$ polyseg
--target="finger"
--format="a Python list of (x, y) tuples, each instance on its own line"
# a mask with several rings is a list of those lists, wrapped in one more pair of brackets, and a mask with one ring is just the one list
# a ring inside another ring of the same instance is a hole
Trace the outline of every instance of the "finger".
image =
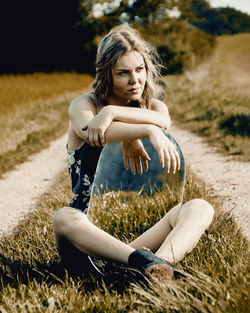
[(164, 154), (163, 150), (160, 150), (158, 153), (159, 158), (161, 167), (164, 168), (165, 166)]
[(171, 160), (171, 169), (173, 174), (175, 174), (177, 168), (176, 155), (174, 154), (174, 150), (170, 150), (169, 152)]
[(86, 130), (82, 132), (84, 141), (86, 141), (86, 143), (88, 138), (87, 135), (87, 130)]
[(100, 131), (102, 132), (99, 132), (99, 139), (102, 146), (106, 145), (105, 144), (105, 136), (104, 132)]
[(175, 148), (173, 151), (175, 155), (177, 164), (177, 170), (180, 170), (181, 166), (181, 162), (179, 154), (177, 150)]
[(142, 159), (142, 162), (144, 171), (146, 171), (147, 173), (148, 169), (148, 160)]
[(128, 170), (129, 169), (128, 158), (126, 155), (123, 155), (123, 157), (124, 167)]
[(142, 159), (151, 160), (148, 154), (144, 148), (142, 146), (142, 149), (140, 151), (140, 155)]
[(94, 143), (93, 132), (89, 132), (88, 140), (90, 145), (94, 147), (96, 145)]
[(141, 174), (143, 173), (141, 161), (140, 157), (136, 157), (135, 160), (137, 170), (138, 174), (142, 175)]
[(94, 145), (97, 147), (101, 147), (99, 140), (99, 137), (98, 132), (95, 132), (93, 136)]
[(166, 169), (167, 172), (170, 173), (171, 161), (170, 155), (168, 150), (164, 150), (165, 165)]
[(136, 169), (135, 165), (134, 158), (129, 158), (130, 167), (132, 174), (136, 175), (134, 174), (136, 174)]
[(86, 132), (86, 141), (89, 145), (90, 144), (89, 141), (89, 137), (90, 133), (88, 128)]

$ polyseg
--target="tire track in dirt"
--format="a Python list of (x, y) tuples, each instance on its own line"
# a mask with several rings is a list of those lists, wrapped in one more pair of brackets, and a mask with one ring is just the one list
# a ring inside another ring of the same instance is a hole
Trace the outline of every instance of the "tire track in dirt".
[(236, 221), (245, 236), (250, 240), (250, 162), (247, 163), (234, 160), (233, 158), (216, 152), (216, 149), (205, 143), (202, 138), (186, 130), (181, 129), (176, 126), (172, 126), (170, 132), (175, 138), (181, 147), (187, 164), (191, 170), (193, 172), (206, 183), (206, 186), (209, 187), (209, 191), (214, 195), (224, 197), (223, 206), (224, 211), (232, 211)]
[(7, 233), (11, 232), (21, 219), (25, 218), (25, 215), (35, 208), (38, 200), (53, 184), (56, 177), (63, 169), (66, 169), (66, 151), (65, 147), (66, 145), (67, 137), (65, 134), (63, 137), (51, 142), (49, 148), (43, 150), (38, 153), (31, 155), (27, 161), (17, 166), (15, 170), (5, 173), (0, 181), (0, 236)]

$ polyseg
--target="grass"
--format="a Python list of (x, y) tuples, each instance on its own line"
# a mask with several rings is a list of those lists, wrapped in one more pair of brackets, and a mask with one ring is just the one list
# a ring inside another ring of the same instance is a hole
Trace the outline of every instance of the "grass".
[(170, 93), (167, 101), (170, 105), (170, 110), (174, 120), (177, 120), (180, 127), (187, 128), (205, 137), (208, 142), (218, 148), (219, 151), (227, 154), (237, 156), (238, 159), (246, 161), (250, 160), (250, 97), (249, 87), (250, 79), (248, 74), (250, 69), (250, 61), (248, 52), (250, 48), (250, 34), (246, 33), (233, 36), (223, 36), (219, 37), (215, 52), (210, 59), (192, 71), (187, 71), (184, 75), (167, 77)]
[[(155, 281), (146, 288), (130, 283), (128, 277), (121, 278), (114, 273), (112, 280), (102, 279), (97, 276), (84, 275), (78, 278), (70, 276), (61, 262), (55, 248), (51, 221), (55, 211), (69, 202), (72, 196), (69, 185), (66, 171), (60, 176), (54, 188), (43, 196), (36, 210), (20, 223), (11, 236), (0, 239), (0, 277), (1, 281), (0, 300), (0, 312), (22, 313), (31, 312), (196, 312), (249, 312), (249, 245), (238, 229), (230, 214), (223, 213), (220, 209), (222, 199), (212, 198), (202, 182), (189, 173), (184, 196), (185, 201), (195, 198), (204, 198), (214, 206), (216, 213), (212, 224), (202, 237), (195, 249), (177, 265), (189, 274), (187, 281), (177, 281), (162, 283)], [(169, 108), (174, 118), (182, 125), (202, 134), (222, 151), (240, 155), (242, 159), (247, 160), (247, 152), (246, 147), (249, 142), (244, 123), (248, 121), (249, 109), (249, 92), (246, 86), (249, 71), (247, 63), (249, 34), (220, 37), (217, 53), (205, 64), (182, 76), (168, 78), (169, 84), (175, 97), (171, 101), (175, 104)], [(92, 82), (92, 78), (86, 75), (68, 74), (39, 74), (0, 77), (1, 104), (0, 109), (0, 163), (1, 167), (0, 175), (26, 159), (31, 154), (46, 146), (50, 141), (65, 133), (68, 123), (67, 111), (69, 102), (84, 88)], [(94, 201), (98, 217), (96, 224), (102, 224), (107, 231), (127, 242), (144, 231), (165, 214), (172, 204), (164, 193), (129, 201), (121, 194), (111, 193), (104, 198), (98, 198)], [(109, 219), (103, 214), (105, 210), (109, 210)], [(116, 215), (121, 218), (114, 223), (113, 219)]]
[[(177, 281), (162, 283), (155, 281), (151, 282), (148, 288), (133, 284), (117, 275), (112, 275), (112, 280), (102, 279), (98, 276), (71, 277), (61, 263), (55, 248), (51, 221), (55, 211), (68, 203), (72, 196), (69, 185), (69, 181), (66, 171), (58, 178), (58, 182), (52, 191), (44, 195), (36, 211), (20, 224), (13, 234), (1, 240), (0, 245), (0, 275), (1, 279), (0, 312), (22, 313), (31, 312), (202, 312), (248, 312), (248, 298), (249, 260), (248, 243), (238, 230), (231, 216), (220, 211), (220, 200), (211, 197), (203, 184), (189, 173), (184, 196), (186, 201), (195, 197), (202, 197), (214, 205), (216, 213), (213, 223), (204, 234), (195, 249), (177, 265), (189, 274), (187, 281)], [(111, 207), (114, 212), (122, 216), (115, 226), (111, 219), (106, 219), (105, 229), (117, 236), (121, 236), (126, 241), (132, 239), (134, 235), (138, 235), (145, 226), (159, 219), (169, 208), (169, 198), (163, 193), (126, 201), (122, 195), (110, 193), (103, 199), (97, 198), (95, 204), (98, 216), (106, 208)]]
[(0, 114), (0, 176), (4, 173), (14, 168), (16, 164), (26, 161), (28, 156), (48, 146), (50, 141), (57, 138), (66, 133), (68, 125), (68, 107), (73, 98), (90, 89), (90, 85), (93, 79), (88, 75), (84, 74), (66, 73), (54, 73), (50, 74), (38, 73), (27, 75), (12, 75), (0, 77), (0, 93), (1, 97)]

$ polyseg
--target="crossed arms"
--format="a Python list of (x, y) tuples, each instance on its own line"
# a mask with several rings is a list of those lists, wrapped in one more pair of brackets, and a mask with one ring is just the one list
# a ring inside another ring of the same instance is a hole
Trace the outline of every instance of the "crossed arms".
[(145, 109), (110, 105), (103, 107), (96, 115), (96, 109), (93, 103), (89, 99), (89, 94), (75, 99), (71, 104), (69, 110), (71, 125), (76, 135), (84, 141), (89, 143), (90, 145), (99, 147), (104, 145), (108, 142), (121, 142), (123, 153), (124, 165), (127, 169), (130, 162), (131, 172), (136, 173), (136, 167), (139, 174), (148, 169), (148, 162), (150, 159), (140, 139), (148, 137), (151, 143), (157, 152), (161, 166), (166, 168), (166, 171), (175, 173), (176, 170), (180, 168), (180, 161), (179, 156), (174, 146), (171, 142), (164, 134), (161, 129), (168, 130), (171, 124), (168, 109), (164, 103), (156, 99), (152, 100), (152, 110)]

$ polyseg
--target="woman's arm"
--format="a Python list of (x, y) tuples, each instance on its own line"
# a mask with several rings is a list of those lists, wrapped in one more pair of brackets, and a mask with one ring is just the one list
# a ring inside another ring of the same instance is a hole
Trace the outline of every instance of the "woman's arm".
[(120, 121), (125, 123), (142, 124), (152, 124), (157, 126), (163, 129), (168, 130), (171, 125), (171, 120), (169, 114), (168, 107), (161, 101), (153, 98), (151, 105), (152, 109), (146, 109), (129, 107), (121, 106), (110, 105), (106, 107), (107, 112), (111, 117), (113, 121)]
[(82, 132), (82, 130), (86, 128), (88, 132), (88, 140), (91, 145), (100, 146), (105, 144), (105, 133), (107, 129), (113, 121), (120, 121), (124, 123), (140, 125), (141, 124), (155, 125), (167, 130), (171, 123), (166, 105), (162, 102), (156, 99), (152, 100), (152, 110), (117, 106), (107, 106), (102, 108), (100, 112), (96, 115), (96, 108), (90, 99), (89, 95), (79, 97), (72, 102), (69, 109), (69, 113), (72, 127), (74, 131), (79, 138), (84, 139)]
[(87, 125), (89, 141), (90, 143), (94, 142), (96, 146), (100, 145), (99, 141), (103, 146), (105, 143), (105, 137), (104, 135), (107, 128), (113, 121), (119, 121), (124, 123), (137, 124), (135, 125), (145, 124), (158, 126), (166, 130), (169, 129), (171, 122), (169, 115), (168, 110), (165, 104), (158, 100), (154, 99), (152, 102), (152, 110), (145, 109), (139, 108), (127, 107), (111, 105), (106, 106), (96, 115), (93, 118)]
[[(148, 137), (151, 143), (157, 152), (158, 154), (160, 163), (163, 168), (165, 167), (167, 172), (170, 172), (170, 168), (174, 174), (180, 167), (180, 159), (178, 153), (175, 148), (171, 141), (167, 138), (160, 128), (154, 125), (146, 124), (132, 124), (120, 122), (113, 122), (107, 129), (105, 133), (105, 142), (112, 142), (133, 141), (138, 139), (142, 139)], [(88, 143), (94, 145), (94, 143), (89, 141), (88, 130), (83, 131), (83, 135)]]

